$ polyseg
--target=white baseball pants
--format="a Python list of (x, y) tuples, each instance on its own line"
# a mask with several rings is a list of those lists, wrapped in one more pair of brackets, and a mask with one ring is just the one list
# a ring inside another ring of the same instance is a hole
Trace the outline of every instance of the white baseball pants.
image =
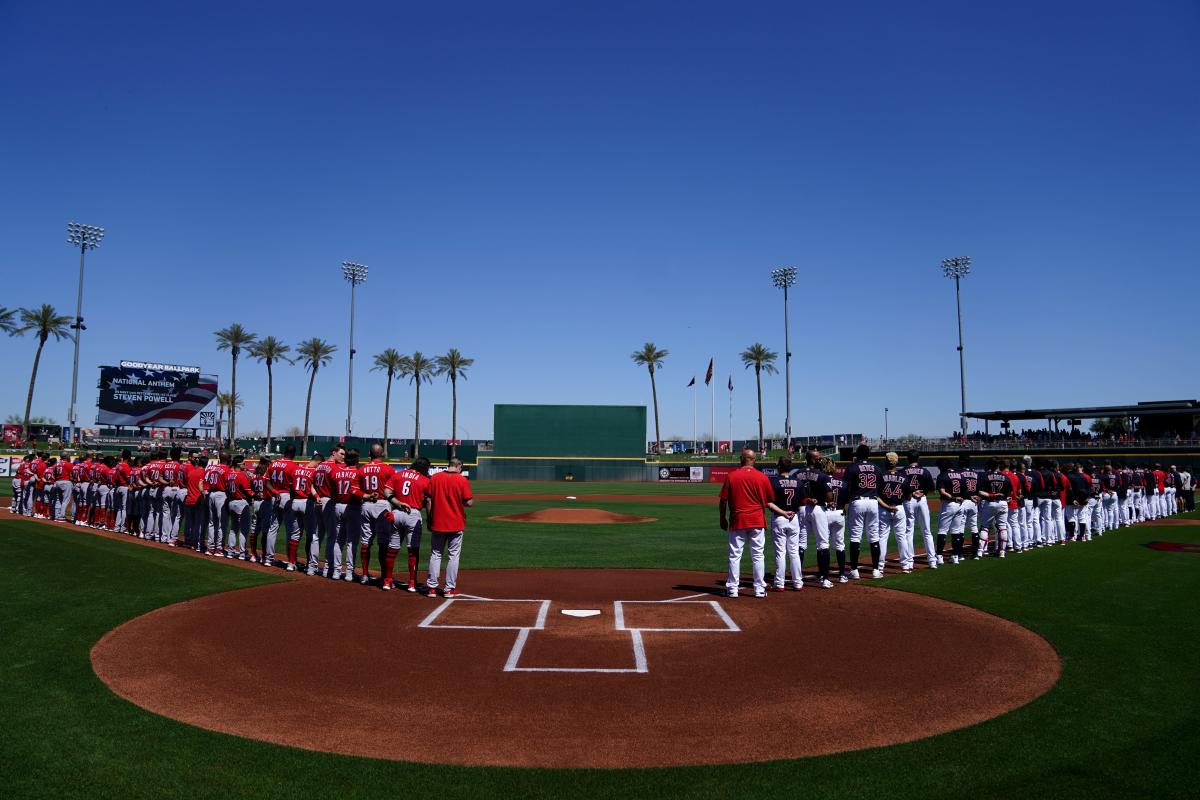
[(785, 516), (776, 515), (772, 522), (772, 536), (775, 557), (774, 576), (774, 587), (782, 589), (785, 585), (785, 578), (790, 568), (793, 585), (799, 589), (802, 585), (802, 568), (800, 556), (801, 542), (801, 510), (790, 520)]
[[(726, 588), (733, 591), (737, 590), (740, 584), (740, 568), (743, 551), (748, 543), (750, 552), (754, 590), (756, 594), (764, 592), (766, 587), (765, 578), (765, 528), (737, 529), (728, 531), (728, 570)], [(440, 534), (433, 533), (435, 551)], [(433, 555), (431, 552), (430, 561), (430, 574), (432, 579)]]

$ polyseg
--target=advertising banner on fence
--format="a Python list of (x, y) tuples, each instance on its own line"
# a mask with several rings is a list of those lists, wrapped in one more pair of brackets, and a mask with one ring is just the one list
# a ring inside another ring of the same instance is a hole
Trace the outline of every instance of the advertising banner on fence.
[(135, 362), (122, 362), (122, 366), (101, 366), (97, 423), (103, 425), (134, 427), (176, 428), (189, 426), (202, 410), (214, 403), (217, 392), (217, 376), (199, 374), (198, 368)]
[(703, 467), (698, 467), (680, 466), (676, 465), (674, 466), (663, 466), (658, 469), (658, 479), (662, 482), (703, 482)]
[(9, 456), (0, 456), (0, 477), (7, 478), (12, 476), (14, 470), (13, 467), (13, 459)]

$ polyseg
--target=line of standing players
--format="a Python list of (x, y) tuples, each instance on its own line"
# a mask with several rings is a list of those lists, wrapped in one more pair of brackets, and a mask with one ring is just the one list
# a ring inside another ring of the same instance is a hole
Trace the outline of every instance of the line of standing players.
[[(273, 566), (279, 532), (286, 533), (286, 570), (295, 572), (301, 541), (307, 546), (307, 574), (371, 584), (370, 552), (377, 544), (382, 568), (379, 584), (385, 591), (393, 588), (394, 561), (402, 548), (408, 555), (407, 591), (417, 592), (417, 567), (425, 516), (433, 515), (434, 497), (429, 460), (422, 457), (400, 470), (383, 461), (383, 447), (373, 444), (369, 462), (359, 465), (359, 451), (335, 445), (326, 459), (316, 454), (307, 462), (295, 462), (295, 447), (286, 447), (283, 459), (257, 461), (251, 468), (242, 457), (223, 453), (216, 462), (198, 454), (187, 458), (179, 447), (135, 459), (127, 449), (119, 458), (88, 453), (73, 462), (31, 454), (23, 460), (14, 479), (13, 513), (123, 533), (173, 546), (183, 545), (209, 555)], [(446, 504), (438, 518), (457, 528), (433, 534), (425, 591), (436, 597), (443, 555), (448, 558), (445, 596), (454, 596), (461, 542), (461, 501), (470, 499), (464, 480), (449, 479), (460, 501)], [(461, 462), (452, 458), (450, 473), (461, 469)]]
[[(771, 478), (774, 500), (766, 506), (771, 510), (775, 568), (769, 591), (784, 591), (789, 579), (794, 589), (803, 588), (803, 568), (810, 532), (817, 546), (818, 586), (832, 589), (830, 544), (836, 556), (839, 583), (859, 580), (863, 534), (869, 543), (871, 578), (884, 578), (889, 539), (895, 537), (900, 571), (912, 573), (915, 563), (914, 535), (924, 538), (924, 559), (931, 570), (946, 563), (946, 544), (950, 543), (950, 564), (1019, 552), (1075, 541), (1086, 541), (1120, 527), (1179, 513), (1185, 492), (1191, 489), (1191, 475), (1175, 468), (1107, 461), (1098, 466), (1091, 461), (1061, 465), (1053, 459), (988, 459), (982, 469), (970, 466), (970, 456), (937, 459), (938, 476), (921, 465), (919, 453), (909, 453), (903, 468), (897, 453), (888, 453), (882, 465), (870, 462), (870, 448), (861, 444), (851, 465), (841, 471), (815, 449), (806, 452), (806, 463), (797, 469), (786, 455), (777, 464), (777, 475)], [(930, 498), (940, 500), (937, 529), (931, 527)]]

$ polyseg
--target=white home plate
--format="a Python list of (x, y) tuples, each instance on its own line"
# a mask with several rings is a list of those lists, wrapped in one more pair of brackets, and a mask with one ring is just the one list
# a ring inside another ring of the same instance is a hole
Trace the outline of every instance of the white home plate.
[(565, 615), (580, 618), (584, 618), (597, 616), (601, 614), (601, 610), (583, 609), (563, 609), (561, 613)]

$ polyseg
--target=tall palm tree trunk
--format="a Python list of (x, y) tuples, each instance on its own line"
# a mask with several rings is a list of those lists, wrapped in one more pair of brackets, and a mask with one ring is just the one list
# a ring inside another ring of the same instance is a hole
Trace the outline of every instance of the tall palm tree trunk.
[(414, 419), (415, 424), (414, 439), (414, 446), (413, 455), (414, 459), (419, 456), (420, 410), (420, 379), (416, 380), (416, 405)]
[[(456, 424), (457, 412), (456, 381), (456, 376), (451, 374), (452, 394), (452, 430), (451, 441), (457, 441), (457, 422)], [(457, 444), (451, 444), (451, 457), (456, 457), (457, 453)]]
[(272, 431), (273, 403), (273, 374), (271, 361), (267, 360), (268, 382), (268, 412), (266, 438), (266, 449), (267, 453), (271, 453)]
[(385, 398), (385, 409), (383, 425), (383, 437), (384, 459), (388, 458), (389, 453), (388, 440), (389, 415), (390, 409), (390, 392), (392, 380), (392, 375), (389, 370)]
[(308, 452), (309, 425), (311, 405), (311, 396), (317, 371), (317, 367), (314, 366), (310, 375), (310, 380), (307, 391), (306, 406), (304, 425), (304, 430), (302, 440), (302, 456), (307, 456)]
[(46, 339), (45, 337), (39, 337), (39, 344), (35, 354), (28, 391), (23, 426), (23, 441), (29, 442), (29, 430), (32, 400), (42, 352)]
[(755, 369), (757, 393), (758, 415), (759, 449), (760, 453), (764, 448), (763, 414), (762, 411), (761, 386), (761, 368), (756, 364)]
[(654, 410), (655, 428), (657, 451), (661, 456), (662, 448), (662, 443), (660, 431), (659, 412), (657, 401), (656, 384), (653, 366), (649, 366), (649, 371), (652, 387), (652, 397)]
[(237, 397), (236, 384), (236, 372), (237, 356), (235, 352), (232, 357), (231, 378), (233, 402), (230, 409), (229, 444), (231, 449), (236, 448), (236, 401)]

